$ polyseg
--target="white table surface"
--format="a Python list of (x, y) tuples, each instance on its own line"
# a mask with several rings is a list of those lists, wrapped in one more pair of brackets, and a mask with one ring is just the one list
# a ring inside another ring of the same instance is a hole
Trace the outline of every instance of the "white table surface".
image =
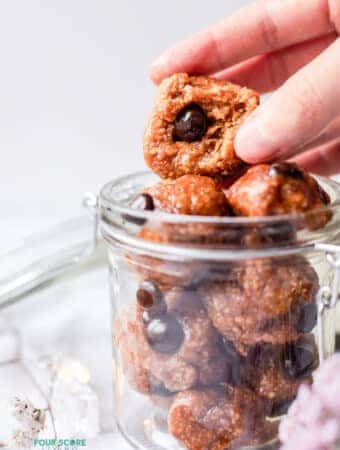
[[(87, 263), (73, 270), (67, 275), (29, 294), (17, 303), (1, 313), (0, 328), (14, 329), (19, 332), (25, 351), (36, 356), (59, 353), (75, 358), (87, 367), (91, 374), (91, 385), (100, 398), (100, 419), (101, 433), (97, 438), (89, 440), (86, 448), (95, 449), (126, 449), (130, 448), (117, 433), (113, 423), (113, 411), (111, 343), (111, 322), (106, 263), (104, 250), (100, 249)], [(0, 442), (8, 442), (10, 432), (13, 428), (13, 421), (7, 411), (9, 399), (15, 396), (28, 399), (40, 405), (42, 398), (19, 363), (0, 366)]]

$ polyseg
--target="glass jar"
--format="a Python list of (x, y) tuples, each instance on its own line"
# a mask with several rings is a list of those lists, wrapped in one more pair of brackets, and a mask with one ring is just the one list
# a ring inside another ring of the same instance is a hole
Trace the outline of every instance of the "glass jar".
[[(156, 182), (157, 178), (151, 173), (140, 173), (121, 178), (105, 186), (100, 195), (100, 225), (102, 234), (108, 245), (113, 328), (113, 358), (115, 405), (115, 419), (121, 432), (134, 449), (206, 449), (275, 448), (279, 421), (293, 400), (300, 384), (313, 382), (311, 375), (321, 359), (333, 353), (335, 336), (335, 315), (333, 309), (337, 296), (339, 280), (334, 274), (333, 245), (340, 242), (340, 186), (331, 180), (319, 179), (320, 183), (332, 198), (332, 206), (312, 213), (265, 218), (221, 218), (173, 215), (159, 212), (138, 211), (130, 208), (131, 201), (143, 188)], [(324, 217), (328, 223), (321, 230), (311, 225)]]

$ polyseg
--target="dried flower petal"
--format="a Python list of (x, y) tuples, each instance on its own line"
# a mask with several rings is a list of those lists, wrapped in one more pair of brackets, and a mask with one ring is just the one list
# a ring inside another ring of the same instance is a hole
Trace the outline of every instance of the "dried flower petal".
[(14, 418), (27, 427), (37, 432), (43, 431), (45, 424), (45, 411), (35, 408), (32, 403), (28, 400), (22, 400), (16, 397), (11, 401), (10, 406), (11, 412)]
[(280, 438), (283, 444), (281, 450), (330, 450), (334, 448), (334, 445), (340, 441), (340, 354), (337, 354), (326, 361), (314, 374), (314, 384), (311, 386), (301, 386), (296, 399), (289, 411), (287, 417), (283, 419), (280, 428)]

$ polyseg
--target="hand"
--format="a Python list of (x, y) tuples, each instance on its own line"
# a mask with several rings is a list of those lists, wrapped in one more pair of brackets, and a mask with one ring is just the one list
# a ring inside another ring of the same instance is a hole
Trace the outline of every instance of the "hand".
[(235, 142), (236, 151), (241, 158), (251, 163), (281, 159), (293, 158), (306, 169), (323, 174), (333, 174), (340, 170), (340, 37), (340, 0), (258, 0), (240, 10), (222, 22), (176, 45), (161, 56), (152, 66), (151, 77), (157, 83), (175, 72), (186, 72), (194, 74), (208, 74), (254, 88), (262, 93), (276, 91), (241, 127)]

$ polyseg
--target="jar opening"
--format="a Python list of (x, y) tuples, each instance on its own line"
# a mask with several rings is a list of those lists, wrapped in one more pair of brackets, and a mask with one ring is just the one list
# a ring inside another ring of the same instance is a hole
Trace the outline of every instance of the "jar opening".
[[(101, 229), (105, 238), (130, 251), (159, 255), (166, 254), (175, 258), (195, 257), (214, 258), (235, 259), (235, 251), (240, 258), (262, 257), (272, 253), (278, 256), (301, 252), (313, 248), (316, 243), (328, 243), (335, 242), (340, 234), (340, 185), (328, 179), (317, 177), (318, 181), (331, 198), (331, 205), (306, 213), (259, 217), (218, 217), (179, 215), (155, 211), (141, 211), (130, 207), (132, 199), (146, 187), (160, 180), (151, 172), (141, 172), (119, 178), (105, 185), (100, 194), (100, 205)], [(301, 224), (306, 224), (311, 217), (317, 217), (325, 212), (329, 212), (331, 220), (323, 229), (311, 230)], [(291, 239), (291, 233), (296, 233), (295, 239)]]

